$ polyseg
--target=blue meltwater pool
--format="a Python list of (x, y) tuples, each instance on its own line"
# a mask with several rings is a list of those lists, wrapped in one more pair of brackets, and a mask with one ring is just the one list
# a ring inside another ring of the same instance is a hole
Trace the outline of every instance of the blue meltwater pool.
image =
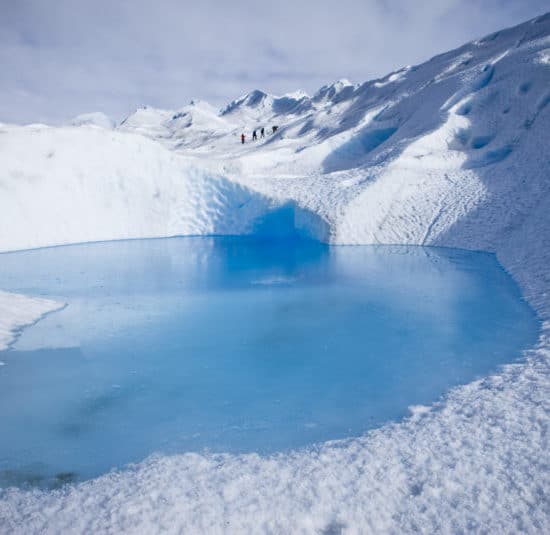
[(273, 453), (329, 440), (361, 435), (368, 430), (407, 416), (410, 406), (431, 404), (441, 398), (451, 386), (469, 382), (521, 357), (521, 350), (535, 343), (540, 324), (520, 295), (519, 290), (492, 255), (458, 250), (384, 246), (331, 247), (311, 241), (262, 241), (245, 238), (175, 238), (76, 245), (0, 255), (0, 289), (48, 297), (67, 303), (67, 307), (26, 329), (11, 349), (0, 354), (0, 486), (52, 486), (93, 477), (156, 453), (196, 451)]

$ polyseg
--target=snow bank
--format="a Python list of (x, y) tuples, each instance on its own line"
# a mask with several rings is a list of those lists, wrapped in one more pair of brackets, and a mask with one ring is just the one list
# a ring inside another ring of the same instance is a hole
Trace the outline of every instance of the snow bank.
[[(550, 137), (550, 65), (547, 60), (550, 43), (550, 15), (546, 15), (358, 87), (343, 81), (277, 110), (272, 96), (257, 91), (233, 102), (223, 115), (216, 115), (208, 135), (208, 111), (199, 111), (200, 122), (155, 109), (129, 119), (122, 130), (29, 128), (3, 127), (0, 136), (0, 250), (5, 250), (76, 241), (182, 234), (235, 233), (305, 233), (332, 243), (410, 243), (494, 251), (544, 322), (539, 345), (526, 351), (522, 363), (504, 367), (498, 374), (451, 391), (446, 399), (428, 411), (416, 411), (408, 421), (387, 426), (357, 438), (272, 457), (193, 454), (151, 458), (134, 467), (53, 492), (6, 490), (1, 493), (0, 514), (6, 532), (180, 532), (407, 533), (508, 532), (541, 533), (550, 531), (550, 483), (548, 430), (550, 410)], [(243, 129), (277, 124), (280, 129), (263, 140), (241, 146), (238, 137)]]
[[(276, 213), (284, 204), (194, 163), (192, 159), (172, 152), (145, 137), (87, 128), (46, 128), (4, 127), (0, 140), (0, 184), (3, 194), (0, 198), (0, 249), (5, 251), (88, 241), (183, 235), (266, 233), (269, 229), (263, 223), (268, 213)], [(272, 229), (294, 232), (294, 228), (273, 222)]]
[(22, 295), (5, 292), (0, 290), (0, 351), (7, 349), (14, 341), (18, 333), (22, 328), (31, 324), (43, 317), (48, 313), (58, 310), (66, 305), (52, 300), (40, 298), (33, 298)]

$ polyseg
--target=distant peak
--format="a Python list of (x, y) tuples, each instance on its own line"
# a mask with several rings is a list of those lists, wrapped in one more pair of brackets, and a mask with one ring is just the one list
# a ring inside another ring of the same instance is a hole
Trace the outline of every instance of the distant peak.
[(333, 84), (342, 87), (350, 86), (354, 85), (353, 83), (346, 78), (343, 78), (338, 80)]
[(290, 99), (299, 100), (306, 98), (310, 98), (309, 94), (303, 90), (300, 90), (302, 89), (296, 91), (288, 93), (285, 94), (278, 98), (286, 98)]
[(326, 98), (332, 100), (335, 96), (339, 94), (345, 90), (350, 90), (355, 86), (349, 80), (345, 79), (340, 79), (334, 82), (323, 86), (314, 96), (314, 100), (321, 100)]
[(354, 85), (347, 79), (343, 78), (335, 81), (322, 87), (320, 91), (324, 89), (337, 89), (339, 90), (344, 88), (345, 87)]
[(266, 94), (264, 91), (257, 89), (255, 89), (247, 93), (246, 97), (249, 98), (254, 98), (263, 97), (267, 96), (267, 92)]
[(103, 112), (92, 112), (78, 115), (71, 120), (69, 124), (73, 126), (96, 126), (108, 129), (111, 129), (115, 127), (115, 123), (113, 119), (112, 119)]
[(248, 93), (245, 97), (244, 104), (251, 107), (255, 107), (265, 100), (268, 96), (268, 94), (260, 90), (256, 89)]
[(258, 89), (255, 89), (233, 101), (222, 111), (222, 115), (232, 112), (234, 110), (243, 106), (252, 107), (257, 107), (267, 99), (272, 98), (268, 94)]
[(189, 105), (189, 106), (194, 107), (206, 108), (210, 108), (212, 107), (206, 100), (195, 98), (194, 98), (190, 100)]

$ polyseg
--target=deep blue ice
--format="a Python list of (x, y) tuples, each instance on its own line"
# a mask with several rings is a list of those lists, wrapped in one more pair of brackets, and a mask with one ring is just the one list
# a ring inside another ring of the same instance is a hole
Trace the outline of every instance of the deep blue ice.
[(48, 486), (89, 478), (158, 452), (205, 451), (270, 453), (356, 435), (407, 415), (409, 406), (436, 402), (451, 386), (469, 382), (521, 357), (521, 350), (535, 343), (539, 325), (533, 312), (521, 298), (517, 287), (490, 254), (454, 250), (399, 246), (330, 247), (311, 241), (258, 241), (246, 238), (174, 238), (75, 245), (0, 255), (0, 288), (67, 301), (68, 306), (25, 330), (13, 348), (0, 354), (0, 460), (0, 486), (33, 484)]

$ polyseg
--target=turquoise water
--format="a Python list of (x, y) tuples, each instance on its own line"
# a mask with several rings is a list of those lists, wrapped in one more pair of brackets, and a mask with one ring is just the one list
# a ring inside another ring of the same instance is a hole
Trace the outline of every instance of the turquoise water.
[(0, 255), (0, 288), (61, 300), (69, 305), (25, 330), (13, 348), (0, 354), (0, 462), (0, 485), (56, 486), (64, 482), (89, 478), (154, 454), (193, 451), (273, 453), (328, 440), (360, 435), (368, 430), (409, 414), (408, 406), (436, 402), (451, 386), (466, 383), (520, 357), (521, 350), (534, 343), (540, 326), (510, 277), (501, 269), (492, 255), (457, 250), (399, 246), (330, 247), (311, 241), (260, 241), (244, 238), (175, 238), (76, 245)]

